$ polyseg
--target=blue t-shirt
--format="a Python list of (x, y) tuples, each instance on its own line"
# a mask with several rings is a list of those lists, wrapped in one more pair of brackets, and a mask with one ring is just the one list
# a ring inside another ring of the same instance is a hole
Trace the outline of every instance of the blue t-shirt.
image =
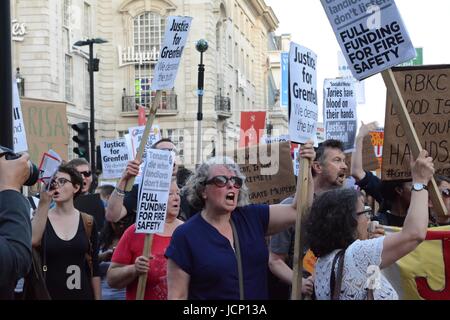
[[(200, 214), (196, 214), (184, 224), (179, 226), (173, 234), (171, 242), (166, 251), (166, 257), (170, 258), (183, 270), (190, 275), (188, 299), (197, 300), (239, 300), (239, 285), (237, 263), (235, 253), (228, 239), (219, 233), (217, 229), (204, 220)], [(244, 296), (246, 300), (262, 300), (268, 298), (267, 274), (268, 258), (268, 252), (265, 237), (269, 221), (269, 205), (251, 205), (238, 208), (232, 213), (231, 217), (238, 233), (244, 278)]]

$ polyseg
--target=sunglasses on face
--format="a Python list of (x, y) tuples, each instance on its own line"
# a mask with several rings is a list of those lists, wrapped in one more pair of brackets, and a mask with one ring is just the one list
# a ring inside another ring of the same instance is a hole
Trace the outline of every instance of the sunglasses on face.
[(373, 217), (373, 212), (371, 207), (367, 206), (366, 205), (363, 211), (356, 212), (356, 215), (359, 216), (364, 214), (368, 219), (372, 219)]
[(90, 177), (92, 174), (92, 172), (90, 171), (83, 171), (79, 172), (79, 173), (86, 178)]
[(239, 189), (242, 187), (243, 183), (243, 179), (237, 176), (228, 177), (226, 176), (220, 175), (222, 176), (216, 176), (208, 180), (207, 180), (205, 184), (213, 184), (220, 188), (225, 187), (228, 183), (230, 180), (232, 183), (234, 188)]
[(60, 187), (63, 187), (67, 182), (72, 183), (70, 180), (66, 179), (61, 177), (62, 178), (57, 178), (51, 181), (50, 184), (50, 190), (53, 190)]

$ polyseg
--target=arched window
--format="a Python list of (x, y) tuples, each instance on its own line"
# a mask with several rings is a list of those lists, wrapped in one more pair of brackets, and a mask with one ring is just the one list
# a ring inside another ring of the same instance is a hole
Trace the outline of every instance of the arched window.
[[(156, 57), (159, 55), (161, 45), (164, 38), (165, 24), (165, 18), (156, 13), (150, 12), (145, 12), (135, 18), (133, 22), (133, 31), (134, 49), (136, 53), (148, 54), (153, 55)], [(155, 61), (146, 61), (141, 64), (135, 64), (135, 70), (134, 87), (136, 103), (145, 107), (149, 107), (151, 102), (151, 91), (150, 89), (156, 63), (156, 58)]]

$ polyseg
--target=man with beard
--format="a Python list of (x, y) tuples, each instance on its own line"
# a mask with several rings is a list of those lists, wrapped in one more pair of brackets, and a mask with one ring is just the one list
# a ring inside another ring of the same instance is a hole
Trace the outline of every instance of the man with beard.
[[(321, 143), (316, 151), (316, 157), (312, 164), (312, 174), (314, 182), (314, 196), (331, 189), (343, 187), (346, 179), (347, 168), (343, 146), (341, 141), (329, 139)], [(285, 292), (280, 294), (285, 297), (277, 296), (271, 296), (272, 299), (286, 298), (289, 294), (293, 274), (292, 265), (294, 252), (295, 228), (294, 226), (271, 237), (269, 249), (269, 270), (286, 285)], [(304, 271), (302, 285), (302, 294), (308, 296), (313, 294), (314, 281), (311, 275)], [(292, 203), (293, 197), (285, 199), (282, 203), (285, 204)], [(307, 248), (303, 248), (302, 255), (306, 254)]]

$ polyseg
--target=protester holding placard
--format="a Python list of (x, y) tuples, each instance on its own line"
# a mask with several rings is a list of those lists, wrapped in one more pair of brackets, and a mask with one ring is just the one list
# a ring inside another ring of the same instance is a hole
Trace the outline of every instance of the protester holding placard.
[[(344, 146), (342, 142), (338, 140), (327, 140), (320, 144), (316, 151), (316, 156), (312, 166), (312, 173), (314, 181), (314, 194), (317, 195), (330, 189), (343, 187), (347, 171), (347, 166), (345, 162)], [(269, 267), (272, 273), (288, 285), (292, 285), (294, 246), (295, 234), (295, 228), (293, 226), (285, 230), (272, 236), (270, 241), (269, 250)], [(311, 296), (313, 292), (314, 279), (306, 272), (303, 273), (302, 292), (304, 295)], [(284, 200), (282, 203), (289, 204), (293, 202), (293, 197)], [(302, 255), (308, 250), (303, 250)]]
[[(129, 179), (138, 175), (139, 171), (140, 162), (136, 160), (131, 160), (128, 164), (126, 169), (123, 173), (121, 178), (117, 184), (115, 189), (110, 198), (105, 213), (106, 220), (116, 222), (128, 214), (135, 216), (138, 196), (138, 184), (133, 185), (132, 191), (126, 193), (124, 190)], [(168, 150), (176, 153), (176, 147), (170, 139), (164, 138), (159, 140), (150, 147), (153, 149)], [(175, 162), (172, 175), (176, 176), (178, 170), (178, 166)]]
[(141, 233), (135, 233), (136, 225), (134, 224), (127, 229), (119, 242), (113, 255), (111, 265), (108, 271), (107, 276), (108, 282), (111, 287), (119, 289), (126, 287), (126, 300), (135, 300), (139, 275), (148, 273), (147, 281), (144, 298), (146, 300), (167, 300), (167, 281), (166, 283), (167, 262), (164, 253), (171, 239), (173, 233), (176, 228), (183, 223), (181, 220), (177, 219), (180, 207), (180, 196), (178, 187), (176, 183), (176, 179), (172, 177), (167, 208), (167, 213), (163, 233), (153, 234), (153, 242), (151, 250), (151, 258), (147, 258), (142, 254), (144, 246), (145, 234)]
[[(200, 165), (187, 184), (189, 194), (188, 199), (193, 207), (202, 207), (201, 211), (176, 230), (166, 253), (168, 259), (168, 277), (169, 299), (228, 299), (232, 300), (243, 299), (268, 299), (267, 280), (268, 253), (265, 236), (276, 233), (295, 223), (297, 214), (297, 200), (291, 205), (249, 205), (248, 190), (239, 167), (232, 159), (225, 157), (214, 157)], [(312, 142), (307, 142), (302, 149), (299, 156), (313, 160), (315, 156)]]
[[(414, 250), (426, 237), (428, 222), (428, 212), (427, 208), (428, 192), (425, 188), (413, 192), (408, 214), (403, 228), (400, 232), (368, 240), (369, 236), (368, 230), (370, 219), (370, 211), (365, 209), (363, 199), (359, 192), (353, 189), (337, 189), (325, 192), (315, 199), (306, 223), (307, 237), (307, 242), (318, 259), (315, 268), (315, 291), (317, 299), (345, 299), (360, 300), (374, 298), (378, 300), (385, 300), (398, 299), (397, 293), (380, 271)], [(427, 151), (422, 151), (416, 161), (411, 161), (411, 168), (414, 184), (426, 185), (432, 177), (434, 172), (434, 166), (431, 157), (427, 157)]]
[[(101, 300), (100, 280), (98, 266), (98, 248), (97, 241), (98, 237), (96, 225), (94, 219), (89, 215), (76, 210), (73, 203), (75, 197), (81, 193), (83, 182), (81, 175), (72, 165), (62, 164), (50, 182), (50, 187), (48, 191), (43, 188), (37, 210), (32, 221), (32, 246), (39, 248), (45, 268), (45, 280), (51, 299), (78, 300)], [(50, 204), (53, 199), (55, 206), (50, 209)]]

